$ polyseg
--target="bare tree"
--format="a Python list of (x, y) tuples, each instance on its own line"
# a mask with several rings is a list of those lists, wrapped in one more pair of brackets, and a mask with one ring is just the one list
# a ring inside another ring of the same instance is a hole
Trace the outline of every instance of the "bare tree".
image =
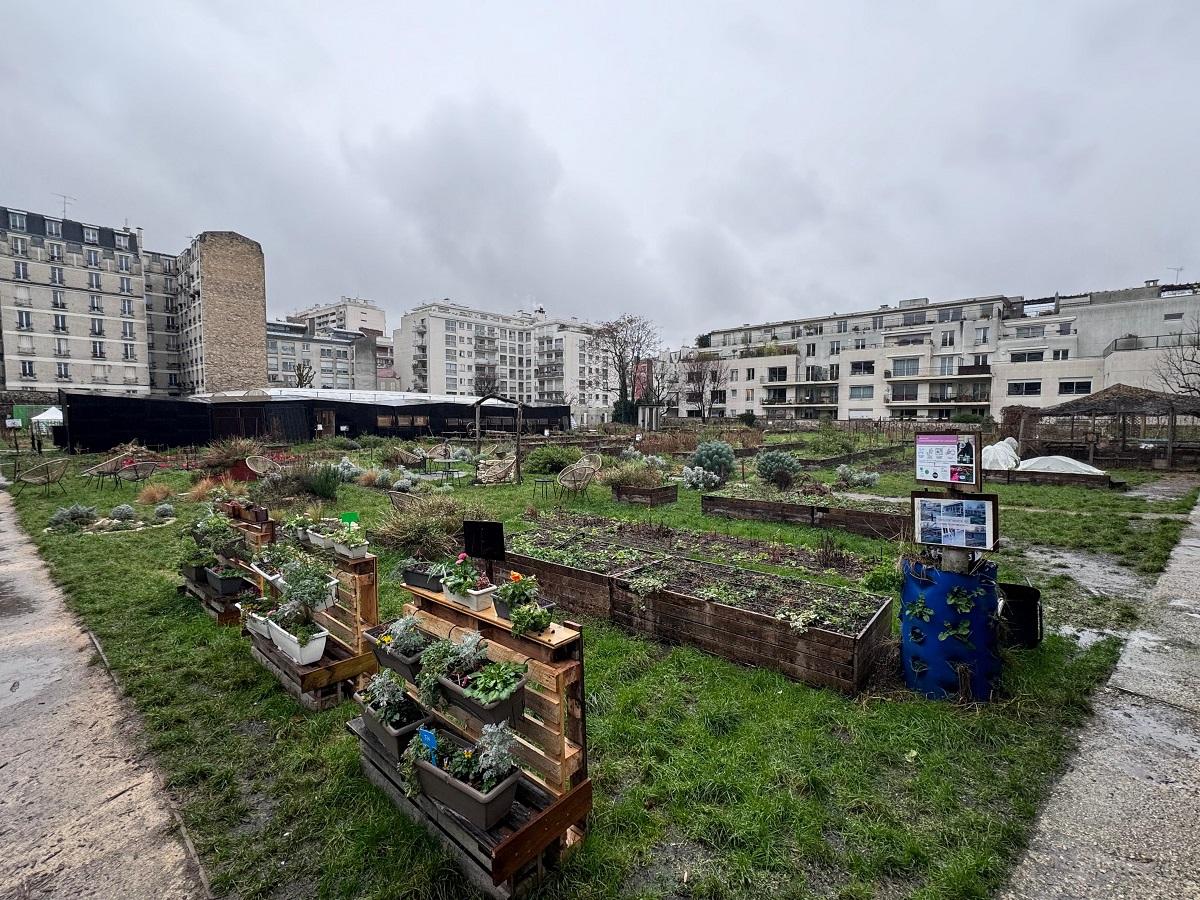
[(494, 372), (479, 374), (477, 370), (474, 378), (475, 392), (476, 396), (484, 397), (490, 394), (499, 393), (499, 380), (497, 376)]
[(1200, 395), (1200, 314), (1192, 318), (1185, 331), (1169, 336), (1173, 343), (1163, 351), (1156, 366), (1156, 374), (1169, 391), (1179, 394)]
[(628, 314), (601, 324), (595, 334), (594, 341), (605, 357), (606, 373), (602, 378), (603, 387), (606, 392), (617, 394), (614, 404), (614, 420), (631, 424), (636, 421), (636, 405), (633, 399), (633, 391), (638, 365), (641, 361), (657, 356), (661, 342), (658, 330), (654, 323), (643, 317)]
[(729, 369), (725, 362), (715, 353), (692, 351), (683, 358), (681, 365), (683, 388), (686, 392), (688, 402), (698, 408), (701, 420), (706, 421), (710, 416), (714, 406), (725, 400), (724, 394), (729, 378)]
[(657, 429), (662, 409), (677, 401), (680, 382), (680, 369), (679, 358), (674, 354), (661, 354), (644, 361), (641, 365), (638, 374), (636, 398), (638, 405), (652, 408), (654, 412), (650, 418), (650, 426)]
[(301, 388), (312, 387), (315, 376), (315, 370), (313, 366), (309, 364), (301, 362), (296, 364), (294, 372), (296, 380), (296, 387)]

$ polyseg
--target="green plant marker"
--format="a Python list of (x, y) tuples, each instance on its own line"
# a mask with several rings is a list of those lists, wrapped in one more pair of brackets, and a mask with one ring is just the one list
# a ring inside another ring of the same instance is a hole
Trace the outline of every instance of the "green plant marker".
[(342, 523), (358, 523), (360, 520), (358, 512), (347, 512), (341, 514), (339, 518)]

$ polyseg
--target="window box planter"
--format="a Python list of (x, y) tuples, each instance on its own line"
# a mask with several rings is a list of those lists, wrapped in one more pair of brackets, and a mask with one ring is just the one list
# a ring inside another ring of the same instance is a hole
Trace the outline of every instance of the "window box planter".
[(244, 610), (240, 603), (235, 605), (242, 617), (243, 624), (248, 631), (268, 639), (271, 637), (270, 624), (266, 617), (253, 612), (249, 610)]
[(306, 644), (301, 646), (298, 640), (291, 634), (272, 621), (268, 620), (270, 635), (273, 644), (283, 653), (299, 665), (310, 665), (319, 661), (324, 654), (325, 644), (330, 632), (324, 630), (320, 631)]
[(473, 611), (477, 612), (487, 608), (492, 602), (492, 595), (495, 590), (495, 585), (479, 590), (469, 590), (465, 596), (451, 592), (445, 585), (442, 589), (445, 599), (463, 606)]
[(333, 545), (332, 541), (327, 535), (316, 529), (311, 528), (307, 530), (308, 540), (310, 544), (321, 549), (331, 549)]
[(355, 545), (349, 545), (333, 542), (333, 548), (336, 554), (344, 558), (355, 560), (365, 558), (367, 555), (369, 547), (367, 543)]
[[(509, 620), (511, 611), (509, 603), (498, 596), (494, 596), (493, 600), (495, 611), (497, 616), (502, 619)], [(556, 604), (552, 601), (539, 598), (537, 602), (538, 606), (542, 609), (551, 610), (555, 608)]]
[[(415, 765), (420, 788), (424, 794), (456, 812), (477, 827), (486, 830), (493, 827), (508, 815), (515, 799), (520, 774), (518, 769), (485, 795), (424, 759), (417, 759)], [(464, 748), (468, 745), (455, 739)]]
[(269, 511), (265, 507), (255, 504), (244, 504), (234, 503), (231, 508), (232, 515), (238, 520), (254, 524), (263, 524), (267, 522), (269, 518)]
[(379, 642), (378, 638), (387, 628), (386, 624), (371, 629), (363, 634), (364, 639), (371, 645), (373, 653), (380, 667), (389, 669), (395, 672), (410, 683), (415, 683), (417, 676), (421, 669), (421, 651), (411, 657), (407, 657), (386, 649)]
[(658, 487), (639, 487), (623, 485), (612, 485), (613, 500), (651, 506), (667, 505), (678, 501), (678, 484), (671, 484)]
[(495, 701), (486, 705), (466, 695), (463, 689), (453, 681), (445, 677), (439, 677), (443, 697), (448, 705), (453, 707), (485, 724), (497, 724), (501, 722), (518, 722), (523, 717), (525, 706), (525, 686), (528, 680), (528, 675), (524, 675), (516, 685), (512, 693), (507, 699)]
[[(313, 612), (320, 612), (328, 609), (336, 603), (337, 599), (337, 592), (339, 585), (339, 581), (335, 576), (330, 576), (327, 581), (328, 593), (325, 601), (312, 606)], [(271, 583), (285, 596), (287, 592), (287, 584), (281, 575)]]
[(407, 585), (437, 593), (443, 591), (442, 579), (439, 577), (417, 569), (405, 568), (402, 574), (402, 580)]
[(235, 595), (246, 588), (245, 580), (241, 575), (222, 577), (213, 568), (205, 568), (204, 573), (210, 587), (221, 596), (230, 596)]
[(352, 697), (361, 709), (364, 723), (392, 762), (398, 763), (403, 752), (419, 727), (428, 726), (432, 721), (432, 717), (427, 716), (402, 727), (398, 730), (394, 729), (380, 720), (372, 707), (366, 702), (361, 693), (356, 692)]
[(199, 584), (206, 581), (205, 567), (186, 564), (181, 565), (181, 573), (185, 579), (193, 584)]
[(282, 582), (282, 575), (279, 571), (268, 568), (258, 563), (252, 562), (249, 567), (269, 584), (279, 586)]

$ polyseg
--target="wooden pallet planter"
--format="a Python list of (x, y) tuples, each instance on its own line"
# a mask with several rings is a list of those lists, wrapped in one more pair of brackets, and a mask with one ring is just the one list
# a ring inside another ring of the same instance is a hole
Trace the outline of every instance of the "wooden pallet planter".
[(701, 510), (705, 514), (760, 521), (778, 521), (815, 527), (836, 528), (865, 536), (889, 540), (909, 540), (912, 535), (912, 520), (907, 514), (861, 510), (749, 498), (701, 495)]
[(618, 501), (650, 506), (656, 506), (667, 505), (678, 501), (678, 484), (671, 484), (659, 487), (640, 487), (624, 485), (612, 485), (613, 499)]
[(202, 609), (220, 625), (240, 625), (240, 614), (234, 604), (234, 597), (220, 595), (205, 581), (195, 581), (185, 573), (184, 582), (180, 590), (199, 600)]
[(612, 578), (612, 621), (628, 630), (668, 643), (689, 645), (734, 662), (775, 670), (793, 679), (855, 694), (868, 679), (883, 643), (892, 633), (891, 599), (885, 600), (868, 623), (856, 634), (844, 634), (813, 627), (801, 632), (772, 616), (662, 589), (641, 596), (631, 589), (627, 577)]
[(358, 738), (363, 772), (408, 818), (425, 823), (436, 839), (458, 860), (461, 870), (479, 890), (492, 897), (507, 900), (527, 894), (564, 855), (582, 841), (584, 832), (581, 826), (592, 807), (592, 784), (587, 778), (560, 797), (523, 776), (519, 783), (517, 797), (509, 816), (489, 831), (480, 830), (450, 809), (420, 793), (408, 798), (401, 778), (359, 718), (347, 722), (347, 728)]

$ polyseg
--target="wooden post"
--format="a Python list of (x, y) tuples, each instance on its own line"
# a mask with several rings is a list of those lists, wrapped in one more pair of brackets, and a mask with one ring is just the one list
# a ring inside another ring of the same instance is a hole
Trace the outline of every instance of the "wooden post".
[(523, 424), (523, 404), (519, 400), (517, 404), (516, 421), (515, 448), (515, 469), (514, 474), (516, 483), (521, 485), (522, 481), (521, 460), (521, 435)]
[(1176, 435), (1176, 413), (1173, 406), (1169, 413), (1168, 422), (1166, 464), (1168, 469), (1173, 468), (1173, 462), (1174, 446)]
[(481, 452), (482, 446), (481, 417), (482, 399), (476, 403), (475, 408), (476, 447), (475, 452), (477, 458)]
[(1126, 451), (1127, 423), (1126, 415), (1122, 412), (1120, 415), (1121, 449), (1122, 453)]

